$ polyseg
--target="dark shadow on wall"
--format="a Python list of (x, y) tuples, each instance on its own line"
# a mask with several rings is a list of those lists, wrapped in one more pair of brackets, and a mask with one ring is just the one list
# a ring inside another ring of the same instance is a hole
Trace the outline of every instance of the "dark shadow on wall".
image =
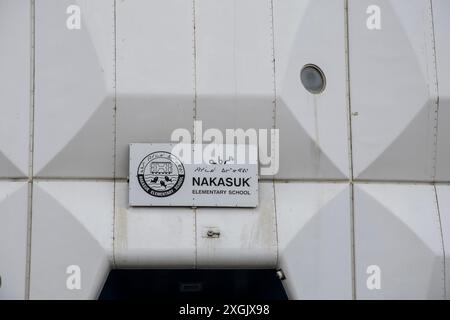
[(287, 300), (287, 296), (275, 270), (112, 270), (109, 275), (98, 300), (131, 299), (159, 299), (202, 300), (233, 299)]

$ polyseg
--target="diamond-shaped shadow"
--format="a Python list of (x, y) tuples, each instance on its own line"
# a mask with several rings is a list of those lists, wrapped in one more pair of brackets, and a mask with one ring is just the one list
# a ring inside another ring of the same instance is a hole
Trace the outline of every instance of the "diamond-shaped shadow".
[[(427, 206), (429, 211), (422, 212), (423, 208), (413, 208), (413, 213), (404, 204), (406, 200), (401, 193), (395, 193), (400, 189), (392, 189), (391, 193), (398, 194), (398, 203), (389, 199), (383, 199), (383, 194), (378, 190), (367, 187), (361, 188), (357, 187), (355, 194), (355, 246), (357, 299), (442, 299), (445, 293), (443, 275), (443, 255), (439, 224), (431, 187), (423, 188), (416, 190), (416, 197), (429, 196)], [(381, 289), (377, 290), (370, 290), (366, 284), (369, 275), (366, 271), (370, 265), (379, 265)], [(411, 197), (415, 194), (411, 191)], [(425, 198), (418, 200), (423, 202)]]
[[(51, 182), (34, 184), (33, 204), (32, 245), (30, 295), (32, 299), (95, 299), (99, 293), (110, 268), (110, 249), (104, 247), (104, 235), (112, 226), (112, 209), (111, 213), (111, 221), (105, 221), (102, 213), (95, 210), (96, 206), (92, 206), (92, 212), (85, 212), (89, 206), (76, 204), (82, 202), (89, 202), (89, 194), (93, 193), (92, 182), (85, 184), (84, 190), (82, 184)], [(79, 266), (81, 273), (81, 290), (68, 290), (66, 284), (70, 275), (67, 272), (67, 268), (72, 265)], [(70, 203), (66, 200), (71, 198), (77, 198)], [(99, 201), (104, 201), (103, 197), (99, 197)], [(112, 230), (110, 243), (112, 247)]]

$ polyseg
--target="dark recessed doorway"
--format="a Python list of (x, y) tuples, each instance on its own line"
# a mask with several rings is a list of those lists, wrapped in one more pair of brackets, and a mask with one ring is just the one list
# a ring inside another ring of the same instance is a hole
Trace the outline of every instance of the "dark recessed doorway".
[(182, 300), (227, 299), (251, 299), (274, 300), (288, 300), (280, 280), (276, 274), (276, 270), (137, 270), (131, 269), (129, 270), (115, 270), (111, 271), (100, 295), (99, 300), (122, 299), (178, 299)]

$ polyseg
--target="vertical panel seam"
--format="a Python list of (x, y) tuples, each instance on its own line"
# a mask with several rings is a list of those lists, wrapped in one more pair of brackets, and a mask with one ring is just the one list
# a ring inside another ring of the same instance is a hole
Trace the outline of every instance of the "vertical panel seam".
[(31, 254), (32, 226), (32, 213), (33, 191), (33, 179), (34, 171), (33, 173), (34, 151), (34, 125), (35, 99), (34, 101), (35, 93), (35, 0), (30, 0), (30, 46), (30, 96), (29, 117), (30, 115), (29, 124), (29, 157), (28, 180), (28, 194), (27, 217), (27, 241), (26, 264), (25, 295), (25, 299), (29, 300), (30, 298)]
[(351, 245), (351, 254), (352, 294), (352, 298), (356, 300), (356, 273), (355, 240), (354, 198), (353, 165), (353, 157), (352, 134), (352, 124), (351, 103), (350, 72), (349, 33), (349, 0), (344, 0), (344, 11), (345, 19), (344, 17), (345, 29), (345, 46), (346, 74), (347, 120), (348, 142), (349, 179), (350, 195), (350, 223)]
[[(195, 11), (196, 1), (192, 0), (192, 30), (193, 32), (192, 37), (193, 63), (193, 91), (194, 95), (193, 100), (193, 108), (192, 139), (191, 144), (192, 142), (192, 152), (194, 152), (194, 145), (196, 138), (197, 132), (195, 132), (195, 122), (197, 118), (197, 59), (196, 26), (196, 9)], [(197, 268), (198, 251), (197, 244), (198, 246), (197, 239), (197, 208), (192, 208), (194, 217), (193, 231), (194, 237), (194, 268)]]
[(115, 268), (116, 266), (115, 253), (115, 233), (116, 205), (116, 178), (117, 170), (116, 172), (117, 144), (117, 31), (117, 27), (116, 0), (113, 0), (113, 90), (114, 98), (113, 117), (114, 121), (113, 126), (113, 208), (112, 231), (112, 267)]
[(443, 296), (445, 300), (447, 298), (446, 279), (446, 262), (445, 245), (443, 233), (442, 223), (440, 211), (439, 201), (438, 196), (437, 189), (436, 185), (433, 185), (434, 191), (435, 200), (438, 217), (438, 221), (440, 230), (441, 244), (442, 247), (443, 261), (442, 265), (443, 269), (443, 289), (444, 293)]
[[(437, 66), (436, 43), (435, 29), (433, 7), (433, 0), (429, 0), (429, 16), (431, 24), (431, 42), (433, 70), (434, 70), (433, 79), (429, 80), (432, 80), (434, 84), (434, 89), (435, 91), (430, 93), (435, 100), (434, 99), (435, 109), (435, 114), (433, 132), (434, 130), (434, 135), (432, 159), (432, 181), (436, 182), (437, 167), (438, 145), (438, 129), (439, 123), (438, 119), (439, 113), (439, 94), (438, 73)], [(443, 257), (442, 261), (443, 275), (443, 298), (446, 299), (447, 297), (446, 280), (446, 263), (445, 244), (444, 240), (441, 216), (436, 184), (433, 185), (439, 226), (440, 232), (442, 251)], [(437, 96), (433, 97), (433, 93)]]
[(429, 12), (431, 24), (431, 39), (432, 43), (431, 47), (432, 51), (432, 58), (433, 68), (434, 72), (432, 81), (434, 82), (434, 94), (436, 94), (434, 98), (435, 110), (435, 115), (433, 131), (434, 135), (433, 147), (432, 160), (432, 181), (436, 181), (437, 167), (438, 145), (438, 126), (439, 104), (439, 94), (438, 73), (437, 66), (436, 45), (435, 30), (433, 8), (433, 0), (428, 0), (430, 1)]
[[(272, 113), (273, 127), (274, 131), (277, 127), (276, 115), (277, 107), (277, 99), (276, 76), (276, 70), (275, 47), (275, 34), (274, 11), (274, 0), (269, 0), (270, 10), (270, 19), (271, 17), (270, 26), (271, 41), (272, 51), (272, 68), (273, 90), (273, 103), (272, 101), (273, 109)], [(276, 190), (276, 183), (273, 176), (272, 183), (273, 193), (274, 215), (275, 239), (276, 243), (275, 250), (276, 250), (275, 257), (275, 263), (278, 268), (279, 262), (279, 248), (278, 225), (277, 213)], [(275, 155), (276, 147), (273, 145), (279, 141), (273, 141), (270, 138), (271, 142), (271, 155)]]

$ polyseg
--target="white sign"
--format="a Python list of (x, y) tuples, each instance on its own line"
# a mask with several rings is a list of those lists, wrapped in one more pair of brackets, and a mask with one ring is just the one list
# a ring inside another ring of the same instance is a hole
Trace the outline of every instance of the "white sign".
[(183, 206), (198, 207), (203, 206), (216, 207), (256, 207), (258, 203), (258, 163), (256, 146), (250, 145), (207, 145), (145, 144), (130, 144), (129, 202), (129, 206)]

